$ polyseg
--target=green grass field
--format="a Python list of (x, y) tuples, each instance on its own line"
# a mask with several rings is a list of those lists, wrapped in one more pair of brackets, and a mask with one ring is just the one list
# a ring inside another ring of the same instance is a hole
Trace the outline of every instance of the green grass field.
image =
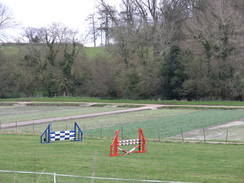
[[(84, 142), (57, 142), (50, 144), (39, 144), (39, 136), (21, 135), (0, 135), (0, 169), (43, 172), (53, 172), (67, 174), (89, 176), (114, 177), (136, 179), (151, 179), (193, 182), (216, 183), (242, 183), (244, 179), (244, 160), (243, 156), (244, 152), (244, 145), (238, 145), (191, 144), (171, 143), (158, 143), (148, 142), (146, 147), (148, 152), (144, 154), (137, 154), (121, 157), (108, 157), (110, 140), (101, 140), (85, 139)], [(52, 177), (48, 176), (32, 175), (21, 175), (5, 173), (0, 173), (0, 182), (4, 182), (45, 183), (52, 182)], [(66, 183), (70, 183), (93, 182), (88, 179), (71, 178), (58, 178), (58, 182)], [(99, 181), (92, 181), (102, 183), (111, 182), (110, 181)]]
[[(80, 126), (84, 131), (84, 142), (57, 142), (49, 144), (40, 144), (40, 133), (46, 128), (47, 124), (20, 127), (8, 130), (0, 129), (0, 169), (9, 170), (41, 172), (54, 172), (60, 174), (67, 174), (85, 176), (112, 177), (134, 179), (151, 179), (167, 181), (199, 182), (206, 183), (243, 183), (244, 161), (243, 155), (244, 151), (244, 145), (231, 145), (209, 144), (201, 143), (197, 144), (181, 143), (159, 143), (151, 141), (176, 135), (180, 133), (225, 123), (230, 121), (239, 120), (244, 118), (244, 110), (207, 110), (185, 109), (160, 109), (156, 110), (150, 110), (84, 119), (76, 119)], [(48, 117), (55, 117), (115, 110), (121, 108), (101, 107), (54, 106), (0, 106), (0, 121), (9, 122), (18, 119), (27, 120)], [(120, 139), (133, 138), (137, 136), (137, 128), (142, 127), (147, 140), (147, 153), (143, 154), (136, 154), (120, 157), (108, 157), (110, 143), (111, 143), (115, 129), (120, 129)], [(4, 173), (0, 173), (0, 183), (10, 182), (17, 183), (53, 183), (53, 177), (49, 175), (39, 175)], [(81, 178), (57, 177), (58, 183), (86, 183), (90, 182), (101, 183), (123, 182), (124, 181), (93, 180)], [(74, 120), (70, 121), (56, 122), (52, 124), (53, 131), (72, 129)], [(7, 132), (12, 134), (5, 134)]]
[[(83, 119), (78, 119), (76, 120), (79, 124), (81, 128), (85, 131), (87, 135), (95, 136), (99, 135), (100, 138), (100, 136), (101, 128), (105, 129), (110, 127), (117, 126), (122, 127), (120, 126), (125, 126), (129, 124), (140, 122), (145, 120), (149, 120), (162, 118), (164, 117), (166, 118), (170, 116), (179, 115), (184, 115), (184, 114), (193, 112), (195, 110), (177, 110), (162, 109), (158, 110), (149, 110), (137, 112), (128, 113), (105, 116)], [(21, 127), (18, 127), (18, 132), (31, 133), (33, 132), (33, 128), (34, 126), (34, 131), (39, 134), (40, 133), (46, 128), (47, 124), (42, 124), (38, 125)], [(72, 128), (74, 120), (69, 120), (71, 121), (66, 121), (56, 122), (52, 123), (53, 129), (58, 130), (67, 129)], [(15, 133), (16, 129), (12, 129), (6, 130), (3, 129), (2, 132), (11, 131)], [(95, 129), (99, 129), (99, 133), (94, 133), (93, 130)], [(112, 131), (109, 136), (113, 135), (113, 131)]]
[[(148, 110), (144, 111), (120, 114), (92, 118), (82, 119), (76, 119), (79, 125), (88, 137), (103, 138), (107, 138), (111, 139), (113, 137), (115, 129), (121, 130), (121, 135), (124, 137), (135, 137), (137, 132), (137, 128), (143, 128), (145, 134), (149, 139), (156, 140), (160, 140), (193, 130), (205, 128), (212, 126), (223, 124), (232, 121), (239, 120), (244, 118), (244, 110), (201, 110), (179, 109), (160, 109), (158, 110)], [(0, 133), (15, 133), (36, 134), (40, 134), (47, 126), (47, 124), (42, 124), (38, 125), (35, 125), (20, 127), (9, 129), (4, 129), (0, 130)], [(74, 120), (64, 121), (56, 122), (52, 123), (52, 127), (54, 131), (72, 129)], [(222, 140), (224, 140), (226, 136), (222, 136)], [(199, 133), (202, 138), (202, 132), (200, 131)], [(240, 138), (243, 138), (240, 133)], [(179, 135), (179, 140), (181, 137)]]
[(15, 122), (27, 120), (33, 120), (49, 118), (58, 117), (62, 117), (76, 115), (89, 114), (93, 113), (110, 111), (123, 109), (121, 108), (101, 107), (87, 107), (67, 106), (0, 106), (0, 122), (2, 123)]
[[(132, 122), (117, 124), (113, 126), (110, 126), (103, 128), (103, 135), (109, 137), (113, 136), (115, 129), (123, 129), (123, 133), (129, 136), (134, 136), (135, 132), (139, 128), (143, 128), (146, 135), (147, 133), (147, 137), (153, 139), (158, 139), (177, 135), (178, 134), (196, 129), (207, 128), (207, 127), (221, 124), (232, 121), (237, 120), (244, 118), (244, 110), (182, 110), (178, 110), (162, 109), (157, 112), (161, 112), (162, 116), (160, 116), (153, 118), (144, 119)], [(95, 136), (99, 136), (101, 129), (99, 128), (95, 128), (88, 131), (91, 135)]]

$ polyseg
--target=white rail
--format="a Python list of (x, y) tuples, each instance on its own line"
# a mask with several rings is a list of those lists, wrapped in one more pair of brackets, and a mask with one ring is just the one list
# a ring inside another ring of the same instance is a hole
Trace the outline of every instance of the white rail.
[(192, 182), (188, 182), (170, 181), (152, 180), (134, 179), (120, 178), (104, 177), (86, 176), (69, 175), (67, 174), (60, 174), (45, 172), (39, 172), (23, 171), (5, 170), (0, 170), (0, 173), (9, 173), (26, 174), (33, 174), (44, 175), (48, 175), (53, 176), (54, 182), (54, 183), (58, 182), (56, 181), (56, 177), (65, 177), (82, 178), (89, 179), (106, 180), (123, 181), (140, 182), (160, 183), (194, 183)]

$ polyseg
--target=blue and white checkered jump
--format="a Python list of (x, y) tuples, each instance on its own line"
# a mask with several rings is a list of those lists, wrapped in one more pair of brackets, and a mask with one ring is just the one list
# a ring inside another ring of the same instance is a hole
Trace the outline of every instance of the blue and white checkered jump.
[(77, 123), (75, 121), (74, 126), (74, 130), (58, 131), (52, 131), (51, 128), (51, 124), (49, 124), (47, 128), (45, 130), (41, 135), (40, 138), (40, 142), (43, 143), (50, 143), (56, 141), (70, 140), (75, 141), (82, 141), (83, 133)]
[(59, 141), (60, 139), (60, 141), (65, 140), (74, 140), (75, 136), (75, 131), (54, 131), (56, 132), (51, 132), (50, 134), (50, 138), (51, 142), (55, 141)]

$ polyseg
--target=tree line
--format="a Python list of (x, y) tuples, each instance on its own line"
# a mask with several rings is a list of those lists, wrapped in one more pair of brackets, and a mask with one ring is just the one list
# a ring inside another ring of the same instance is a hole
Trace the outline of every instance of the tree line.
[(26, 28), (24, 36), (30, 43), (18, 47), (17, 53), (8, 53), (5, 49), (1, 49), (0, 56), (0, 97), (41, 96), (89, 96), (113, 98), (154, 99), (168, 99), (209, 100), (244, 100), (244, 64), (243, 60), (244, 10), (244, 2), (239, 0), (121, 0), (121, 5), (117, 8), (112, 6), (104, 0), (99, 0), (99, 5), (96, 13), (91, 15), (87, 21), (91, 21), (91, 36), (95, 46), (99, 34), (105, 34), (105, 54), (98, 55), (94, 58), (89, 58), (86, 54), (85, 48), (78, 42), (77, 33), (62, 25), (56, 24), (41, 28)]

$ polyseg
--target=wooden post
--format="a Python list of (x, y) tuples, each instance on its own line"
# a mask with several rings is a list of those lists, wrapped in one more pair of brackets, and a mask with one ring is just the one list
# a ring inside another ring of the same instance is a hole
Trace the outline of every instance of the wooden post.
[(204, 141), (205, 143), (206, 139), (205, 129), (203, 128)]
[[(86, 132), (86, 125), (84, 123), (83, 128), (85, 130), (82, 130)], [(83, 139), (84, 141), (84, 137), (83, 135)], [(87, 137), (87, 134), (86, 135)]]
[(17, 133), (17, 120), (15, 123), (16, 131), (16, 135)]
[(160, 140), (160, 129), (158, 129), (158, 140), (160, 143), (161, 138)]
[(35, 133), (34, 124), (34, 120), (33, 123), (33, 136)]
[(181, 130), (181, 134), (182, 142), (184, 142), (184, 137), (182, 129)]
[(123, 125), (121, 128), (121, 134), (123, 140), (124, 138), (124, 134)]
[(228, 129), (227, 127), (226, 136), (226, 145), (228, 142)]
[(103, 130), (101, 125), (100, 132), (100, 138), (104, 137), (103, 136)]

